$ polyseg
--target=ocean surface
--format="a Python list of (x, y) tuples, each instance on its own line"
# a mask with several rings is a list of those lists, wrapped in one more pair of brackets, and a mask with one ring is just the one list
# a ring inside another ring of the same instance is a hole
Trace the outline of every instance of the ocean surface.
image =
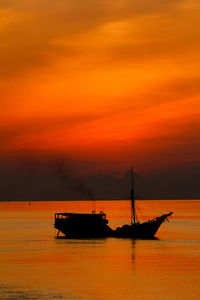
[(111, 227), (116, 227), (127, 222), (130, 218), (130, 201), (80, 201), (74, 202), (70, 201), (64, 202), (32, 202), (30, 206), (27, 202), (0, 202), (0, 299), (99, 299), (134, 299), (171, 300), (176, 299), (195, 300), (200, 299), (200, 200), (171, 200), (169, 201), (137, 201), (138, 213), (143, 220), (171, 211), (175, 214), (170, 218), (170, 222), (165, 222), (159, 229), (156, 240), (142, 240), (120, 239), (115, 238), (78, 240), (60, 239), (56, 238), (57, 231), (53, 228), (55, 212), (91, 212), (94, 208), (98, 213), (101, 209), (106, 213)]

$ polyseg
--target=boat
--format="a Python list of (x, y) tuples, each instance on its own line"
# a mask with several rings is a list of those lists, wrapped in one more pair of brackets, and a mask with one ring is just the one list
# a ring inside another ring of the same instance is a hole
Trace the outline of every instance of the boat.
[(131, 192), (130, 196), (131, 202), (131, 219), (130, 224), (126, 224), (121, 227), (114, 229), (108, 226), (108, 221), (104, 212), (96, 213), (95, 210), (88, 214), (82, 213), (55, 213), (55, 222), (54, 227), (58, 230), (57, 237), (61, 231), (67, 238), (99, 238), (112, 237), (121, 238), (144, 239), (150, 239), (154, 238), (161, 224), (171, 216), (174, 212), (170, 212), (144, 222), (140, 222), (136, 220), (134, 185), (133, 168), (131, 168)]
[(66, 237), (71, 238), (100, 238), (112, 236), (114, 231), (106, 224), (108, 224), (108, 220), (106, 218), (106, 214), (101, 211), (98, 215), (94, 210), (93, 212), (89, 214), (81, 213), (56, 213), (55, 216), (55, 222), (54, 227), (58, 230), (57, 237), (61, 231)]
[(130, 224), (123, 225), (122, 227), (117, 227), (115, 231), (114, 232), (114, 236), (117, 237), (138, 239), (136, 238), (143, 239), (150, 239), (154, 238), (158, 230), (162, 223), (166, 220), (168, 220), (168, 217), (172, 215), (173, 213), (174, 212), (170, 212), (149, 220), (145, 222), (142, 222), (136, 221), (135, 199), (134, 186), (133, 166), (131, 169), (131, 184), (132, 182), (131, 191), (131, 196), (130, 194), (131, 202), (131, 220)]

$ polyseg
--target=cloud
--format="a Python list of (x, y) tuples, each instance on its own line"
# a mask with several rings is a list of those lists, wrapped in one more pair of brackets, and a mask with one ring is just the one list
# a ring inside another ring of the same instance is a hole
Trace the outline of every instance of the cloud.
[[(26, 201), (75, 200), (93, 200), (93, 191), (97, 200), (128, 199), (130, 190), (130, 175), (129, 170), (120, 174), (116, 171), (109, 174), (96, 173), (84, 174), (81, 169), (88, 164), (85, 162), (75, 162), (68, 157), (61, 157), (48, 153), (39, 154), (39, 157), (35, 152), (35, 156), (8, 157), (0, 161), (0, 201)], [(200, 165), (198, 161), (194, 161), (193, 163), (172, 167), (171, 166), (155, 172), (150, 172), (146, 174), (135, 172), (135, 191), (139, 199), (199, 199), (200, 195), (199, 179), (200, 171)], [(82, 176), (79, 175), (82, 171)]]
[(105, 114), (99, 113), (94, 114), (89, 114), (85, 113), (85, 114), (66, 115), (52, 116), (48, 116), (29, 118), (19, 119), (15, 121), (11, 125), (10, 123), (2, 128), (0, 132), (0, 149), (2, 146), (3, 150), (5, 146), (14, 140), (15, 141), (18, 139), (25, 139), (29, 136), (33, 135), (37, 135), (41, 136), (44, 134), (56, 133), (64, 131), (66, 135), (77, 127), (81, 126), (81, 125), (90, 123), (98, 120), (105, 117)]
[[(0, 49), (1, 57), (1, 69), (0, 74), (1, 78), (13, 79), (20, 75), (24, 76), (36, 69), (52, 64), (56, 60), (58, 56), (62, 56), (70, 58), (79, 56), (84, 49), (81, 49), (81, 44), (73, 46), (74, 38), (79, 39), (78, 37), (94, 31), (98, 34), (99, 29), (108, 23), (117, 22), (125, 20), (131, 20), (139, 16), (155, 14), (164, 14), (168, 11), (177, 11), (180, 1), (148, 1), (144, 0), (140, 1), (120, 0), (116, 1), (112, 0), (108, 1), (103, 0), (87, 1), (83, 0), (75, 1), (70, 0), (62, 1), (50, 1), (45, 0), (41, 1), (36, 0), (34, 1), (1, 1), (0, 6), (1, 21), (2, 25), (1, 36), (1, 45)], [(53, 42), (60, 39), (65, 40), (65, 45), (59, 45)], [(121, 50), (114, 51), (122, 54), (123, 45), (117, 47), (122, 47)], [(139, 26), (133, 20), (132, 27)], [(89, 43), (94, 43), (91, 39)]]
[[(96, 0), (92, 1), (80, 0), (54, 0), (33, 1), (21, 0), (11, 1), (0, 1), (0, 39), (0, 51), (1, 131), (0, 135), (2, 150), (22, 150), (33, 147), (44, 147), (52, 149), (62, 148), (75, 156), (85, 155), (96, 161), (106, 161), (105, 165), (128, 161), (135, 155), (140, 163), (163, 158), (158, 153), (164, 144), (171, 155), (178, 156), (182, 144), (192, 145), (191, 151), (187, 145), (187, 155), (191, 157), (197, 143), (199, 124), (197, 117), (199, 113), (199, 73), (198, 69), (199, 45), (198, 25), (199, 19), (199, 1), (194, 1), (108, 0)], [(156, 153), (143, 160), (153, 148)], [(175, 141), (180, 142), (178, 147)]]

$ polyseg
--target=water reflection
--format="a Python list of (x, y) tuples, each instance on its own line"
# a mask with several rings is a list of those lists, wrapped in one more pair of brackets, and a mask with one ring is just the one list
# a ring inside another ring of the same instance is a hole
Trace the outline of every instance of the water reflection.
[[(199, 240), (200, 220), (198, 213), (200, 209), (200, 202), (188, 203), (182, 201), (161, 203), (157, 201), (157, 206), (172, 207), (176, 216), (168, 223), (164, 224), (158, 233), (159, 239), (149, 240), (136, 240), (115, 238), (70, 240), (65, 238), (55, 238), (56, 232), (53, 228), (53, 214), (60, 203), (45, 204), (39, 203), (24, 207), (23, 203), (14, 205), (12, 211), (10, 203), (2, 204), (0, 212), (0, 226), (1, 230), (0, 243), (0, 262), (1, 266), (0, 281), (1, 286), (0, 299), (88, 299), (97, 300), (101, 299), (122, 300), (136, 299), (147, 300), (161, 299), (165, 300), (177, 298), (183, 300), (196, 300), (200, 292), (199, 277), (200, 255), (200, 244)], [(121, 207), (125, 205), (124, 201), (115, 205), (113, 201), (109, 209), (109, 203), (104, 203), (105, 211), (114, 209), (116, 217), (120, 212)], [(80, 206), (82, 211), (90, 209), (83, 202)], [(77, 203), (70, 203), (71, 210), (77, 210)], [(61, 210), (65, 211), (64, 204), (61, 203)], [(183, 288), (177, 290), (177, 286)]]
[(132, 263), (134, 263), (136, 255), (135, 252), (136, 241), (134, 240), (132, 240), (131, 243), (132, 253), (131, 257)]
[[(26, 300), (33, 299), (77, 299), (76, 296), (68, 293), (63, 294), (53, 291), (49, 291), (45, 293), (40, 292), (42, 291), (31, 289), (27, 289), (27, 287), (23, 286), (18, 287), (14, 285), (1, 285), (0, 295), (0, 299), (9, 300), (28, 299)], [(81, 299), (85, 299), (84, 297)]]

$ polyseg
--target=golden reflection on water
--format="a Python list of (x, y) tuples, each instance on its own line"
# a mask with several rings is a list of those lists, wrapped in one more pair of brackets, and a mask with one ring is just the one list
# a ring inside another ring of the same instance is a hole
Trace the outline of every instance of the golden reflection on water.
[[(138, 203), (143, 213), (143, 218), (152, 217), (171, 210), (174, 214), (169, 223), (165, 222), (160, 229), (157, 235), (158, 240), (143, 240), (117, 239), (113, 238), (90, 240), (77, 240), (55, 239), (56, 232), (53, 226), (55, 212), (90, 212), (94, 207), (94, 202), (33, 202), (29, 207), (28, 203), (20, 202), (0, 203), (0, 262), (1, 266), (0, 277), (0, 299), (153, 299), (197, 299), (200, 292), (200, 214), (200, 201), (178, 201), (142, 201)], [(96, 201), (95, 206), (97, 211), (104, 210), (113, 227), (128, 221), (130, 216), (129, 209), (129, 201)]]

